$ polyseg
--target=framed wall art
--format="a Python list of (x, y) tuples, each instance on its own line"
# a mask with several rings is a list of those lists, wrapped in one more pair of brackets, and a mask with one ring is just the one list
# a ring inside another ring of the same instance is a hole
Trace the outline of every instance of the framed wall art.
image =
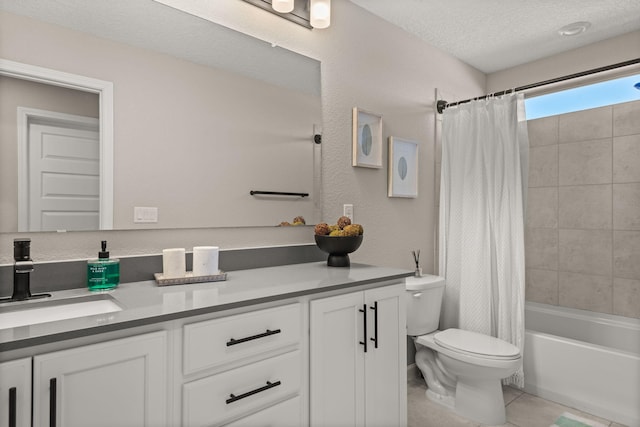
[(416, 198), (418, 193), (418, 143), (416, 142), (394, 137), (389, 137), (388, 172), (388, 197), (393, 197)]
[(375, 168), (382, 168), (382, 125), (381, 116), (356, 108), (353, 108), (353, 123), (352, 146), (353, 151), (352, 158), (352, 166)]

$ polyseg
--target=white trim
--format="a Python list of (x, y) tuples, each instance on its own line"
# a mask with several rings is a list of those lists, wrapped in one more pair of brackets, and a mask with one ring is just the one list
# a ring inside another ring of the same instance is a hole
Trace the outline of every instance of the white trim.
[(37, 66), (26, 64), (0, 58), (0, 75), (84, 91), (99, 94), (100, 160), (100, 230), (113, 230), (113, 183), (114, 169), (113, 112), (114, 106), (113, 83), (105, 81)]

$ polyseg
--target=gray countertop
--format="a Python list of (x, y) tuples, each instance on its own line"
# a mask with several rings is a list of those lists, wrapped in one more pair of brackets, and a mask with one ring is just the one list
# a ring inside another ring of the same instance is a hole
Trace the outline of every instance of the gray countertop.
[[(66, 339), (74, 338), (187, 317), (302, 296), (371, 284), (382, 281), (401, 279), (413, 275), (413, 271), (359, 264), (353, 264), (348, 268), (327, 267), (326, 261), (228, 272), (226, 281), (184, 285), (158, 286), (155, 281), (147, 281), (122, 284), (107, 293), (122, 307), (122, 311), (4, 329), (0, 329), (0, 352)], [(85, 289), (54, 292), (53, 300), (94, 295)], [(0, 311), (11, 309), (4, 303)]]

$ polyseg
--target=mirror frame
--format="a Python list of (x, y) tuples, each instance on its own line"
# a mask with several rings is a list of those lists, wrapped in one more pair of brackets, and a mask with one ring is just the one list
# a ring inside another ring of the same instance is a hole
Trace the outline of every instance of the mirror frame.
[[(114, 164), (114, 135), (113, 127), (114, 113), (114, 94), (113, 83), (88, 77), (8, 60), (0, 58), (0, 75), (83, 91), (97, 94), (99, 101), (99, 133), (100, 155), (100, 201), (99, 230), (113, 230), (113, 202), (114, 192), (113, 188)], [(18, 133), (24, 132), (23, 126), (18, 125)], [(28, 230), (17, 230), (20, 232)]]

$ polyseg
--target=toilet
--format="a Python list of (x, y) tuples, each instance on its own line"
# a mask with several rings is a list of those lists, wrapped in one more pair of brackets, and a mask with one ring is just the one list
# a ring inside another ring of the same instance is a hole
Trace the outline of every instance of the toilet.
[(415, 361), (427, 384), (427, 397), (431, 400), (448, 407), (456, 413), (471, 420), (488, 425), (497, 425), (506, 423), (506, 418), (501, 379), (509, 377), (518, 370), (523, 360), (518, 347), (498, 338), (470, 331), (452, 328), (440, 332), (438, 328), (445, 283), (445, 278), (432, 275), (424, 275), (420, 277), (406, 277), (407, 323), (407, 333), (414, 341), (416, 349)]

